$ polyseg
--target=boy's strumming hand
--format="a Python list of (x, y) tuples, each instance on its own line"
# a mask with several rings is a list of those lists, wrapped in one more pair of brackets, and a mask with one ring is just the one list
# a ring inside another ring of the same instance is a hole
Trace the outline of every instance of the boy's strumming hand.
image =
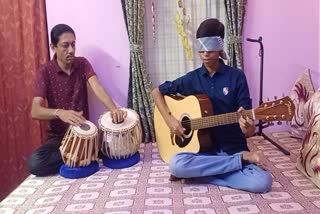
[(183, 137), (185, 129), (186, 128), (183, 128), (179, 121), (173, 116), (171, 115), (169, 120), (168, 122), (168, 126), (170, 130), (171, 134), (174, 134), (180, 137)]

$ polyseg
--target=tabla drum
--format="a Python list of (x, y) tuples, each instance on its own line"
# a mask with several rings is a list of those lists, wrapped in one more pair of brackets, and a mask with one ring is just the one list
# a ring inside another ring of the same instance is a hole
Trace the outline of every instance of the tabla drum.
[(103, 160), (104, 165), (110, 168), (116, 169), (121, 168), (126, 168), (131, 166), (139, 162), (140, 158), (140, 154), (138, 150), (140, 146), (142, 139), (142, 135), (141, 126), (138, 114), (134, 110), (123, 108), (122, 110), (127, 111), (127, 116), (123, 122), (118, 124), (112, 123), (111, 112), (106, 112), (100, 116), (99, 121), (99, 139), (101, 150), (105, 157)]
[(98, 154), (98, 130), (96, 126), (90, 121), (86, 120), (86, 121), (78, 126), (74, 126), (70, 125), (61, 143), (60, 150), (62, 158), (64, 163), (60, 169), (60, 173), (63, 177), (72, 178), (77, 178), (86, 177), (94, 173), (99, 170), (99, 166), (97, 162)]

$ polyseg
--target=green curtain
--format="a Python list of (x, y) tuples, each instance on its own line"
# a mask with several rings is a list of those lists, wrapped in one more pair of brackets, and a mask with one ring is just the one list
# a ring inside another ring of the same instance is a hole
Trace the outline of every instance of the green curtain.
[(139, 114), (143, 131), (143, 142), (154, 142), (155, 138), (153, 122), (153, 110), (154, 106), (152, 97), (151, 96), (151, 83), (149, 77), (146, 72), (144, 61), (143, 36), (144, 38), (144, 0), (122, 0), (122, 5), (124, 13), (125, 20), (127, 28), (130, 46), (130, 78), (129, 82), (128, 103), (128, 107), (133, 109)]
[(242, 69), (243, 67), (242, 41), (242, 33), (245, 11), (245, 7), (247, 0), (225, 0), (226, 14), (227, 18), (228, 40), (228, 51), (230, 59), (229, 61), (229, 65)]

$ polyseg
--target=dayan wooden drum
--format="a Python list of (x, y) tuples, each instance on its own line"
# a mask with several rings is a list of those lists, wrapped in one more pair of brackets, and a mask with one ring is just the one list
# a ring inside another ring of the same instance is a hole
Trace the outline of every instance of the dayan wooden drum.
[[(84, 177), (92, 174), (99, 169), (97, 162), (96, 162), (98, 155), (99, 148), (98, 147), (98, 130), (96, 126), (88, 120), (78, 126), (69, 126), (69, 127), (61, 143), (60, 150), (63, 161), (65, 164), (64, 168), (60, 168), (60, 174), (65, 177), (71, 178), (75, 178)], [(68, 170), (68, 172), (65, 171)]]
[(125, 168), (133, 165), (140, 161), (140, 155), (138, 151), (142, 140), (141, 126), (138, 114), (134, 110), (123, 108), (122, 110), (127, 111), (127, 116), (123, 122), (118, 124), (112, 123), (111, 112), (106, 112), (100, 116), (99, 121), (99, 140), (102, 153), (107, 157), (103, 161), (104, 165), (110, 168)]

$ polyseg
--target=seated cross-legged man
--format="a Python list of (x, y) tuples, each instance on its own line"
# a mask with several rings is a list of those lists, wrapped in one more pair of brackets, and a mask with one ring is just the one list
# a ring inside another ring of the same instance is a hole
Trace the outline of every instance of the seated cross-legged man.
[[(126, 116), (126, 112), (116, 107), (112, 99), (104, 89), (100, 83), (90, 63), (83, 57), (75, 57), (76, 41), (75, 31), (70, 26), (63, 24), (57, 24), (51, 31), (51, 48), (54, 53), (53, 59), (49, 62), (41, 66), (37, 72), (34, 84), (34, 95), (31, 112), (33, 119), (45, 120), (49, 120), (46, 143), (41, 146), (31, 154), (28, 162), (30, 173), (39, 176), (45, 176), (58, 173), (63, 162), (59, 148), (64, 135), (70, 125), (76, 126), (88, 119), (89, 113), (88, 107), (87, 84), (91, 87), (94, 93), (111, 113), (112, 120), (116, 123), (122, 122)], [(48, 106), (45, 106), (45, 99), (47, 100)]]
[[(201, 67), (182, 76), (173, 81), (166, 81), (158, 87), (152, 90), (152, 95), (156, 105), (166, 124), (174, 135), (182, 137), (185, 130), (177, 118), (172, 115), (168, 106), (163, 95), (173, 95), (180, 94), (184, 96), (199, 94), (204, 94), (209, 96), (215, 114), (222, 114), (240, 111), (253, 108), (245, 75), (242, 70), (225, 65), (222, 59), (226, 59), (227, 57), (223, 47), (224, 31), (224, 26), (218, 19), (207, 19), (201, 23), (197, 31), (196, 35), (199, 54), (203, 63)], [(255, 125), (251, 119), (241, 117), (238, 123), (210, 128), (211, 138), (212, 144), (216, 145), (212, 151), (205, 153), (179, 152), (172, 156), (169, 162), (170, 170), (173, 176), (177, 178), (192, 178), (199, 181), (251, 192), (262, 193), (270, 191), (272, 184), (272, 178), (270, 173), (261, 167), (263, 160), (261, 152), (251, 152), (248, 148), (246, 138), (252, 136), (255, 131)]]

